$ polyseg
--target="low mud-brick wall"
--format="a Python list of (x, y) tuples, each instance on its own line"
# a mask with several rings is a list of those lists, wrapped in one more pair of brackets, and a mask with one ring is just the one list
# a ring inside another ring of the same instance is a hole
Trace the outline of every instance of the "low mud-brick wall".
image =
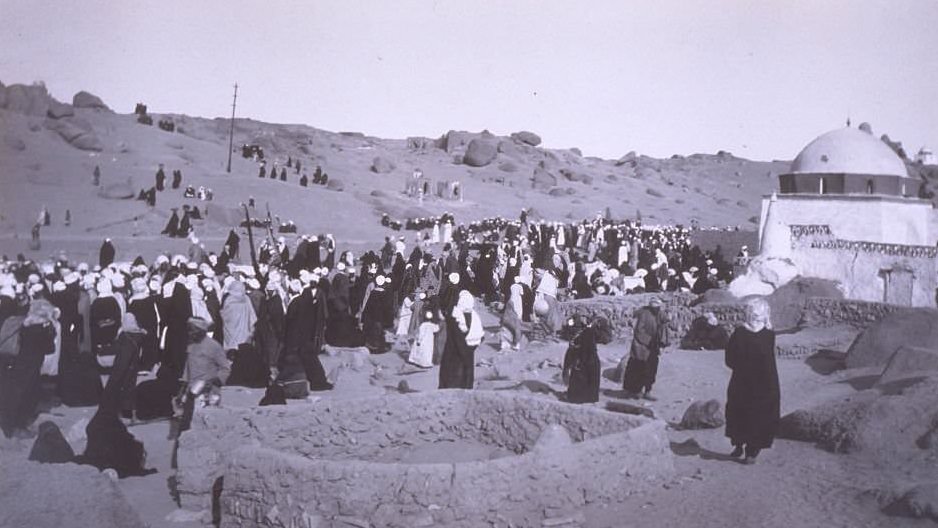
[[(282, 526), (287, 527), (327, 526), (340, 520), (358, 526), (540, 526), (544, 519), (562, 515), (590, 503), (618, 501), (673, 474), (673, 461), (663, 421), (614, 413), (587, 406), (579, 406), (513, 392), (450, 390), (355, 400), (248, 409), (210, 408), (196, 413), (192, 428), (181, 436), (178, 452), (177, 486), (184, 508), (207, 509), (214, 501), (224, 527)], [(504, 452), (499, 458), (461, 462), (403, 463), (388, 455), (396, 450), (414, 450), (450, 441), (457, 450), (461, 440), (489, 446)], [(543, 445), (537, 440), (552, 424), (564, 427), (574, 443)]]
[(738, 302), (718, 303), (714, 302), (691, 305), (699, 296), (689, 293), (650, 293), (619, 296), (599, 296), (588, 299), (566, 301), (559, 305), (566, 319), (576, 314), (591, 318), (603, 316), (611, 323), (615, 337), (620, 338), (631, 337), (634, 324), (634, 315), (637, 310), (648, 305), (652, 298), (659, 298), (663, 304), (663, 309), (667, 314), (670, 322), (668, 327), (670, 342), (677, 345), (689, 330), (693, 320), (709, 311), (714, 313), (721, 324), (730, 332), (738, 325), (745, 321), (745, 306)]

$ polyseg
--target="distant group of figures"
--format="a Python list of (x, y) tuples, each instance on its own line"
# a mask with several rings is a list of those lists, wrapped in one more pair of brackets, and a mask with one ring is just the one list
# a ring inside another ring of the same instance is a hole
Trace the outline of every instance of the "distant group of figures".
[(172, 238), (186, 238), (193, 230), (191, 220), (199, 220), (203, 219), (201, 212), (197, 206), (191, 207), (185, 204), (182, 209), (182, 216), (179, 215), (177, 207), (172, 209), (172, 214), (164, 229), (161, 233)]
[[(293, 160), (292, 157), (288, 157), (287, 166), (278, 168), (275, 162), (268, 171), (266, 163), (262, 161), (259, 168), (258, 173), (259, 178), (279, 179), (281, 181), (287, 181), (287, 168), (294, 168), (296, 174), (300, 174), (302, 165), (300, 160)], [(327, 173), (323, 172), (321, 166), (317, 166), (311, 180), (305, 172), (299, 179), (300, 186), (307, 187), (311, 183), (317, 185), (327, 185), (329, 178)]]
[(207, 188), (203, 186), (199, 186), (198, 191), (192, 186), (190, 185), (185, 188), (184, 194), (184, 198), (196, 198), (202, 201), (213, 201), (214, 194), (211, 188)]

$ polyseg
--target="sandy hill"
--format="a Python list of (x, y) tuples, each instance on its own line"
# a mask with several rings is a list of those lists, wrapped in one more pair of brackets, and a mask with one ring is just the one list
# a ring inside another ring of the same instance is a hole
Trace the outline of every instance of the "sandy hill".
[[(703, 226), (739, 225), (744, 229), (755, 229), (760, 197), (776, 187), (776, 174), (787, 169), (787, 162), (753, 162), (725, 152), (658, 159), (630, 153), (615, 161), (583, 156), (578, 149), (545, 149), (535, 133), (522, 132), (506, 137), (480, 132), (447, 131), (438, 138), (381, 139), (357, 133), (334, 133), (303, 125), (269, 124), (239, 117), (235, 125), (235, 150), (231, 174), (225, 173), (229, 120), (153, 113), (154, 125), (139, 124), (134, 114), (116, 113), (96, 96), (80, 91), (70, 103), (53, 100), (43, 85), (0, 85), (0, 174), (3, 190), (0, 200), (0, 248), (5, 252), (22, 251), (41, 206), (48, 206), (53, 222), (41, 232), (48, 248), (60, 241), (91, 241), (110, 236), (162, 241), (158, 235), (174, 207), (187, 203), (203, 207), (205, 203), (183, 198), (181, 189), (160, 193), (154, 210), (139, 201), (102, 198), (102, 189), (116, 195), (151, 187), (158, 164), (164, 164), (168, 176), (174, 168), (183, 170), (183, 185), (212, 187), (216, 199), (208, 205), (208, 219), (197, 226), (198, 235), (209, 241), (222, 236), (243, 216), (238, 204), (254, 196), (262, 215), (265, 202), (280, 219), (295, 221), (302, 232), (331, 232), (342, 240), (374, 243), (389, 232), (378, 224), (382, 212), (399, 219), (452, 212), (462, 222), (499, 214), (515, 217), (522, 208), (533, 206), (547, 219), (582, 219), (609, 208), (614, 217), (632, 218), (640, 214), (646, 223), (688, 223), (695, 219)], [(328, 174), (335, 188), (298, 186), (299, 175), (289, 168), (287, 182), (258, 179), (258, 163), (239, 156), (242, 143), (262, 145), (268, 162), (283, 167), (288, 157), (299, 160), (309, 176), (317, 164)], [(464, 202), (431, 198), (420, 204), (402, 192), (415, 167), (436, 181), (459, 181), (464, 189)], [(164, 131), (156, 125), (162, 118), (174, 121), (175, 132)], [(91, 185), (95, 165), (101, 167), (102, 187)], [(66, 208), (71, 212), (72, 226), (62, 225)]]

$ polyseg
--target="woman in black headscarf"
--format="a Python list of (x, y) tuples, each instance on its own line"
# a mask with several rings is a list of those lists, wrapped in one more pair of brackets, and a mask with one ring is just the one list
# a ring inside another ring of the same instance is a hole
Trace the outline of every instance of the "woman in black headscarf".
[(56, 332), (55, 325), (60, 311), (47, 301), (38, 299), (32, 301), (27, 314), (18, 333), (19, 351), (11, 363), (5, 366), (0, 374), (0, 427), (7, 437), (11, 437), (15, 431), (27, 428), (36, 417), (38, 404), (41, 397), (40, 375), (44, 357), (54, 353)]
[(359, 315), (365, 339), (365, 345), (373, 355), (387, 352), (390, 348), (385, 338), (384, 331), (386, 324), (390, 318), (388, 313), (391, 309), (391, 295), (386, 288), (386, 279), (383, 275), (379, 275), (373, 284), (368, 286), (365, 295), (362, 309)]
[(571, 403), (590, 403), (599, 401), (599, 392), (601, 376), (601, 365), (597, 350), (595, 328), (590, 324), (571, 340), (564, 359), (563, 370), (563, 379), (568, 383), (567, 401)]

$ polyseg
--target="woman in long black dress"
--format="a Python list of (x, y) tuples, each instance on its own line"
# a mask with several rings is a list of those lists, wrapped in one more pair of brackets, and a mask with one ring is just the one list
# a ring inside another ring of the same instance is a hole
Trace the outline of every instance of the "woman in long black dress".
[(769, 307), (765, 299), (756, 299), (747, 305), (747, 323), (737, 328), (730, 338), (725, 351), (725, 363), (732, 371), (727, 393), (726, 418), (726, 435), (735, 447), (731, 455), (736, 458), (745, 455), (745, 463), (752, 464), (761, 450), (771, 447), (778, 428), (780, 412), (780, 392), (775, 355), (775, 334), (771, 328)]
[(568, 384), (567, 399), (568, 403), (591, 403), (599, 401), (599, 392), (601, 376), (601, 365), (597, 351), (596, 332), (592, 324), (588, 324), (571, 342), (565, 355), (563, 367), (563, 378)]

